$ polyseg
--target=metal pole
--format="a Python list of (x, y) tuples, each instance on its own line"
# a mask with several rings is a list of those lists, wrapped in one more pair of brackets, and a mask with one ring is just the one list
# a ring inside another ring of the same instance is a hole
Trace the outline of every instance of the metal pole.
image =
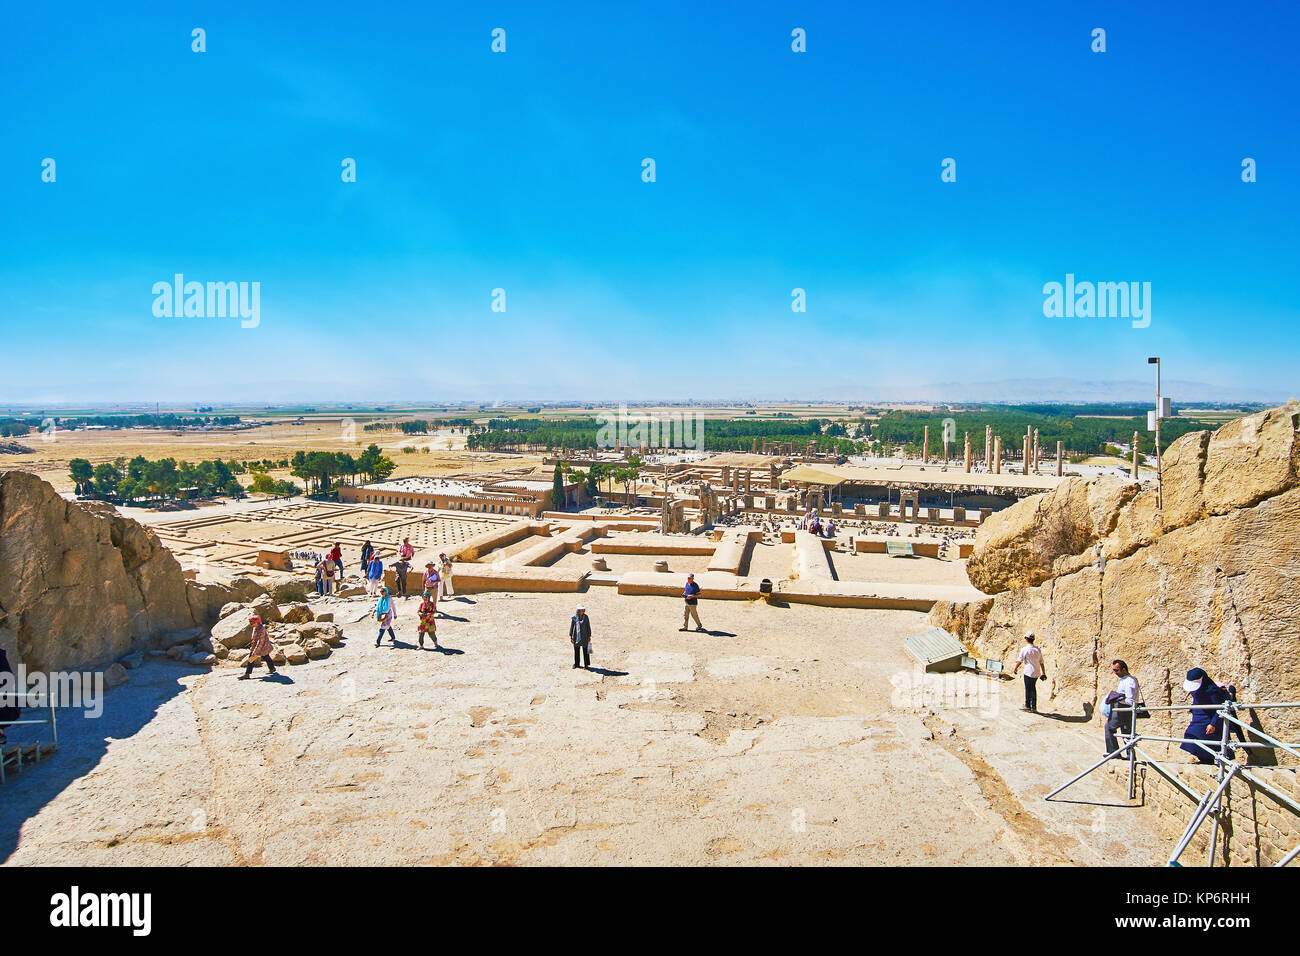
[(1102, 766), (1113, 758), (1122, 754), (1129, 748), (1136, 744), (1138, 738), (1134, 739), (1120, 748), (1112, 754), (1108, 754), (1092, 766), (1047, 795), (1042, 799), (1049, 800), (1056, 795)]
[(1160, 438), (1160, 424), (1162, 415), (1161, 398), (1161, 374), (1160, 363), (1158, 358), (1156, 362), (1157, 374), (1157, 385), (1155, 421), (1155, 439), (1157, 463), (1157, 506), (1158, 510), (1162, 509), (1162, 462)]
[(1196, 814), (1171, 855), (1168, 861), (1170, 865), (1174, 864), (1190, 843), (1200, 825), (1209, 813), (1216, 810), (1217, 803), (1222, 793), (1236, 773), (1238, 769), (1235, 765), (1215, 790), (1209, 792), (1203, 797)]
[[(1224, 759), (1216, 762), (1218, 767), (1218, 779), (1222, 780), (1225, 773), (1224, 761), (1226, 761), (1227, 743), (1229, 723), (1226, 718), (1228, 716), (1227, 706), (1220, 713), (1222, 728), (1222, 740), (1220, 753)], [(1214, 864), (1221, 819), (1221, 813), (1215, 812), (1213, 821), (1211, 837), (1209, 845), (1207, 865), (1212, 868)]]

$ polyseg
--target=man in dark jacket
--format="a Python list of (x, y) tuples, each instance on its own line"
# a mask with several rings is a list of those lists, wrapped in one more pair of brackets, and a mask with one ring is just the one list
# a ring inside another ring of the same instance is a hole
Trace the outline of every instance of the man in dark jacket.
[(8, 722), (17, 721), (21, 715), (21, 709), (17, 702), (17, 695), (19, 691), (16, 678), (5, 651), (0, 648), (0, 676), (0, 701), (0, 744), (6, 740), (4, 729)]
[(574, 648), (574, 661), (573, 668), (583, 667), (590, 668), (590, 649), (591, 629), (590, 618), (586, 615), (584, 606), (579, 604), (571, 620), (569, 635)]

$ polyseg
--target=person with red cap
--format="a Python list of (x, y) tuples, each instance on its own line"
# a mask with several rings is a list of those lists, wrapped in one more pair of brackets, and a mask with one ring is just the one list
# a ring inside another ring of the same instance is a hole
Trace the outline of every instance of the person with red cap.
[(271, 657), (274, 651), (274, 646), (271, 641), (267, 629), (257, 614), (252, 614), (249, 619), (252, 628), (249, 654), (244, 674), (238, 679), (250, 679), (253, 668), (259, 663), (265, 661), (271, 675), (277, 674), (276, 669)]

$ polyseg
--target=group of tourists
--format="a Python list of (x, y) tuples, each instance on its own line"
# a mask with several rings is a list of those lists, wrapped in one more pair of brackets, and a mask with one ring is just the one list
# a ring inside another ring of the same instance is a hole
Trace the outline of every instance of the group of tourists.
[[(421, 601), (417, 609), (419, 648), (424, 649), (426, 637), (431, 641), (432, 649), (439, 649), (436, 630), (436, 620), (439, 613), (437, 603), (439, 599), (455, 596), (452, 582), (453, 564), (446, 553), (440, 553), (437, 561), (427, 561), (422, 580)], [(386, 631), (395, 645), (396, 637), (392, 624), (396, 616), (395, 596), (409, 597), (407, 580), (415, 550), (408, 537), (404, 539), (398, 550), (398, 560), (394, 567), (395, 589), (398, 594), (391, 594), (386, 586), (380, 584), (378, 588), (379, 598), (374, 613), (379, 626), (375, 646), (379, 647)]]
[[(341, 587), (344, 577), (344, 564), (341, 546), (337, 543), (315, 564), (315, 586), (319, 596), (330, 596)], [(378, 597), (384, 585), (385, 565), (376, 548), (368, 539), (361, 547), (360, 572), (367, 594)], [(442, 598), (454, 596), (454, 587), (452, 582), (453, 564), (446, 553), (440, 553), (436, 562), (427, 562), (422, 588), (427, 591), (432, 587)], [(398, 559), (393, 565), (395, 596), (410, 597), (408, 591), (408, 577), (416, 549), (406, 537), (398, 551)]]
[(332, 548), (314, 565), (315, 577), (315, 584), (318, 595), (323, 596), (331, 595), (342, 584), (343, 574), (342, 551), (339, 544), (335, 543)]
[(798, 526), (800, 530), (808, 531), (819, 537), (834, 538), (838, 531), (837, 526), (833, 518), (828, 518), (824, 524), (820, 515), (815, 509), (810, 508), (800, 520)]
[[(1214, 764), (1219, 754), (1230, 760), (1235, 758), (1235, 751), (1226, 745), (1221, 709), (1225, 703), (1236, 702), (1237, 694), (1235, 686), (1222, 686), (1213, 681), (1203, 668), (1195, 667), (1186, 673), (1183, 688), (1190, 698), (1191, 719), (1184, 732), (1180, 749), (1191, 755), (1191, 763)], [(1117, 682), (1102, 702), (1101, 709), (1105, 722), (1105, 754), (1116, 757), (1123, 746), (1121, 738), (1135, 735), (1137, 719), (1148, 717), (1138, 680), (1131, 673), (1126, 662), (1117, 658), (1112, 661), (1111, 668)], [(1049, 679), (1042, 652), (1035, 642), (1035, 634), (1031, 631), (1026, 633), (1012, 674), (1024, 667), (1025, 702), (1022, 711), (1037, 713), (1037, 683)], [(1241, 741), (1245, 741), (1244, 731), (1239, 724), (1230, 724), (1229, 730)]]

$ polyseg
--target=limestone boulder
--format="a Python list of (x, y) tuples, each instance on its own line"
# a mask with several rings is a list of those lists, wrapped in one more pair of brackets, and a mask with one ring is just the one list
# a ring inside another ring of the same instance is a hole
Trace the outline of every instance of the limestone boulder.
[(305, 603), (293, 603), (284, 606), (279, 609), (282, 621), (289, 623), (303, 623), (312, 621), (314, 616), (310, 607)]
[(314, 660), (329, 657), (331, 653), (330, 647), (321, 640), (313, 638), (307, 638), (301, 645), (309, 658)]
[(280, 646), (276, 649), (282, 653), (285, 660), (289, 663), (294, 665), (307, 663), (309, 659), (308, 653), (299, 645), (295, 643), (289, 643)]
[[(1060, 554), (1050, 567), (1026, 559), (1025, 542), (1034, 536), (1014, 521), (984, 542), (985, 583), (1010, 585), (989, 600), (962, 605), (939, 604), (931, 611), (931, 622), (957, 635), (975, 655), (1013, 663), (1025, 630), (1034, 630), (1051, 678), (1041, 698), (1066, 713), (1088, 713), (1114, 684), (1110, 662), (1123, 658), (1140, 683), (1147, 704), (1173, 706), (1187, 702), (1181, 683), (1186, 670), (1201, 666), (1219, 683), (1237, 686), (1240, 701), (1300, 701), (1300, 474), (1295, 467), (1297, 406), (1288, 406), (1229, 423), (1215, 432), (1190, 433), (1171, 445), (1166, 460), (1163, 509), (1156, 506), (1155, 489), (1147, 489), (1121, 503), (1110, 530), (1100, 538), (1105, 562), (1088, 562), (1064, 573)], [(1300, 736), (1300, 714), (1292, 710), (1256, 711), (1262, 728), (1284, 740)], [(1062, 496), (1044, 495), (1016, 505), (1050, 523), (1052, 508), (1071, 509), (1077, 491)], [(1180, 736), (1186, 713), (1153, 717), (1150, 731)]]
[(1296, 485), (1300, 469), (1300, 405), (1294, 403), (1229, 422), (1214, 432), (1207, 445), (1205, 456), (1203, 491), (1206, 512), (1215, 515), (1250, 506)]
[(211, 640), (215, 643), (220, 643), (229, 648), (247, 648), (251, 641), (251, 625), (248, 620), (248, 614), (242, 612), (228, 615), (212, 627), (211, 634)]
[(315, 639), (320, 640), (331, 646), (337, 646), (342, 640), (342, 629), (338, 626), (330, 623), (312, 622), (312, 623), (297, 626), (297, 632), (303, 640)]
[(1138, 494), (1139, 485), (1116, 477), (1102, 476), (1090, 480), (1070, 478), (1051, 492), (1025, 499), (985, 520), (978, 531), (967, 569), (972, 584), (988, 595), (1016, 588), (1031, 587), (1062, 573), (1070, 573), (1094, 561), (1093, 548), (1113, 531), (1123, 508)]
[(241, 603), (250, 604), (259, 597), (267, 593), (267, 589), (262, 582), (248, 575), (238, 575), (231, 580), (228, 586), (233, 596), (231, 600)]
[(304, 602), (309, 598), (316, 595), (314, 574), (294, 573), (281, 573), (267, 579), (266, 585), (269, 593), (277, 604)]
[(250, 611), (259, 615), (263, 623), (267, 624), (280, 622), (282, 618), (279, 607), (271, 595), (267, 594), (259, 597), (250, 604)]
[(67, 670), (97, 666), (141, 648), (154, 636), (197, 626), (188, 598), (187, 582), (177, 561), (148, 528), (118, 514), (111, 506), (66, 501), (44, 480), (22, 471), (0, 472), (0, 645), (30, 669)]
[(222, 606), (218, 615), (218, 620), (222, 620), (235, 613), (247, 612), (251, 605), (237, 602), (231, 602)]
[(220, 618), (222, 609), (232, 603), (235, 594), (225, 585), (215, 583), (187, 580), (187, 600), (193, 617), (196, 623), (204, 627), (209, 627)]

